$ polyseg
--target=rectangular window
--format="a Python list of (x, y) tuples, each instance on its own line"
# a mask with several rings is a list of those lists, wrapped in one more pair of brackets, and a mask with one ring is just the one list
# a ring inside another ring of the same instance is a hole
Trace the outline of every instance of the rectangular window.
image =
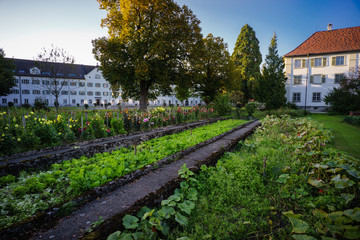
[(30, 94), (30, 90), (22, 90), (22, 94)]
[(84, 104), (84, 99), (81, 99), (81, 104)]
[(72, 104), (76, 104), (76, 99), (72, 99)]
[(77, 92), (75, 91), (70, 91), (70, 94), (73, 95), (77, 95)]
[(40, 80), (36, 79), (33, 79), (32, 82), (33, 85), (39, 85), (40, 84)]
[(95, 79), (100, 79), (100, 75), (98, 74), (96, 74), (95, 77)]
[(68, 91), (61, 91), (61, 95), (68, 95)]
[(88, 96), (92, 96), (93, 94), (93, 92), (92, 91), (88, 91), (87, 94)]
[(70, 82), (70, 86), (76, 86), (77, 85), (76, 82)]
[(300, 95), (301, 97), (301, 93), (293, 93), (293, 103), (298, 102), (302, 101), (301, 100)]
[(302, 66), (302, 61), (300, 59), (296, 59), (295, 62), (294, 66), (295, 65), (294, 67), (297, 68), (301, 68)]
[(103, 92), (103, 96), (108, 96), (110, 94), (107, 92)]
[(87, 83), (87, 87), (93, 87), (93, 83)]
[(30, 83), (29, 79), (22, 79), (22, 84), (29, 84)]
[(67, 81), (63, 81), (62, 80), (61, 85), (66, 86), (68, 86), (68, 82)]
[(319, 92), (314, 92), (312, 97), (312, 101), (315, 102), (321, 102), (321, 93)]
[(108, 88), (108, 84), (106, 83), (104, 83), (103, 86), (104, 88)]
[(49, 81), (48, 80), (44, 81), (46, 80), (42, 80), (42, 84), (45, 85), (49, 85)]
[(97, 96), (101, 96), (101, 92), (95, 92), (96, 97)]
[(45, 103), (48, 104), (49, 104), (49, 100), (47, 99), (45, 99)]
[(86, 86), (85, 85), (85, 83), (83, 82), (79, 82), (79, 86), (82, 87)]
[(335, 74), (335, 78), (334, 83), (339, 84), (337, 83), (341, 83), (340, 82), (343, 78), (344, 80), (345, 74), (341, 73), (343, 74)]
[(10, 94), (19, 94), (19, 90), (17, 89), (11, 89), (10, 92)]
[(48, 90), (43, 90), (43, 95), (49, 95), (50, 93), (50, 91)]
[(345, 60), (344, 56), (338, 56), (336, 57), (332, 57), (332, 65), (339, 66), (344, 65), (345, 63), (344, 59)]
[(322, 58), (315, 58), (314, 61), (314, 67), (321, 67), (322, 65)]
[(95, 87), (101, 87), (101, 84), (99, 83), (95, 83)]
[(29, 99), (24, 99), (24, 103), (28, 104), (29, 103)]
[(18, 78), (17, 80), (16, 78), (14, 81), (15, 84), (18, 84), (19, 82)]
[(311, 75), (310, 78), (310, 83), (315, 84), (321, 84), (326, 82), (326, 75), (317, 74), (315, 75)]
[(92, 104), (92, 99), (90, 99), (89, 102), (89, 104)]
[(63, 104), (67, 104), (67, 99), (63, 99)]
[(5, 98), (3, 98), (2, 101), (3, 104), (6, 104), (7, 103), (7, 99)]
[(34, 90), (31, 92), (35, 95), (40, 95), (40, 90)]
[(13, 102), (16, 104), (18, 104), (18, 99), (13, 99)]
[(302, 75), (294, 75), (294, 83), (292, 84), (297, 85), (301, 84)]
[(85, 91), (79, 91), (79, 95), (85, 95)]

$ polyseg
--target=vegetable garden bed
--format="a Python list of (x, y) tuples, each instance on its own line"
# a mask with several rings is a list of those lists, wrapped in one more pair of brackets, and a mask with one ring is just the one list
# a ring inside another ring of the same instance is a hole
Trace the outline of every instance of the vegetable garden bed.
[(45, 169), (52, 164), (57, 163), (74, 158), (78, 158), (82, 156), (90, 157), (97, 153), (109, 152), (119, 147), (126, 147), (139, 144), (141, 142), (166, 135), (176, 133), (184, 130), (202, 126), (208, 124), (221, 120), (225, 120), (226, 118), (218, 119), (211, 119), (190, 123), (173, 126), (169, 126), (143, 132), (130, 133), (130, 134), (114, 136), (100, 139), (90, 140), (64, 146), (60, 146), (38, 150), (15, 154), (5, 157), (0, 157), (0, 176), (11, 174), (16, 175), (23, 170), (28, 170), (29, 168), (38, 169)]
[[(241, 123), (238, 121), (229, 120), (222, 123), (217, 123), (210, 125), (191, 131), (186, 131), (172, 136), (176, 138), (174, 144), (170, 145), (171, 136), (168, 136), (146, 142), (138, 146), (135, 155), (134, 150), (122, 149), (111, 154), (106, 153), (101, 155), (99, 154), (90, 160), (97, 164), (88, 162), (89, 159), (82, 158), (77, 160), (70, 161), (66, 161), (61, 164), (55, 164), (49, 171), (37, 174), (36, 176), (19, 176), (20, 182), (7, 184), (5, 188), (3, 188), (2, 199), (7, 196), (24, 196), (28, 201), (30, 196), (36, 199), (50, 197), (56, 204), (55, 195), (59, 200), (67, 199), (89, 189), (100, 185), (134, 170), (145, 166), (175, 152), (188, 147), (232, 128)], [(147, 157), (150, 156), (148, 151), (152, 151), (151, 156), (155, 154), (155, 142), (167, 145), (168, 153), (164, 154), (164, 146), (157, 146), (158, 152), (157, 157), (153, 157), (153, 160), (147, 161)], [(126, 164), (120, 155), (115, 154), (126, 154), (135, 161), (130, 164)], [(111, 158), (113, 161), (101, 163), (104, 166), (109, 166), (106, 170), (97, 167), (102, 159)], [(87, 200), (84, 196), (78, 197), (78, 202), (83, 202)], [(19, 201), (28, 206), (34, 206), (34, 202), (29, 203), (25, 201)], [(58, 180), (67, 178), (73, 179), (67, 183)], [(123, 165), (116, 165), (114, 160), (117, 158)], [(179, 141), (179, 135), (184, 137), (188, 141)], [(73, 170), (70, 165), (78, 166), (78, 171)], [(102, 194), (94, 190), (90, 195)], [(196, 141), (197, 132), (201, 133), (199, 134)], [(10, 206), (5, 206), (4, 211)], [(54, 188), (48, 188), (53, 184)], [(19, 202), (13, 202), (17, 206)], [(127, 176), (126, 178), (131, 179), (131, 176)], [(9, 177), (8, 181), (14, 180)], [(2, 203), (9, 203), (6, 200)], [(135, 162), (139, 163), (135, 167)], [(41, 190), (36, 188), (42, 187)], [(51, 191), (52, 195), (48, 196)], [(176, 144), (176, 148), (172, 146)], [(89, 169), (90, 165), (93, 169)], [(149, 166), (144, 169), (151, 168)], [(124, 181), (124, 178), (119, 182)], [(6, 189), (6, 194), (3, 190)], [(17, 200), (13, 198), (12, 201)], [(40, 203), (38, 201), (35, 205)], [(57, 179), (53, 176), (57, 176)]]

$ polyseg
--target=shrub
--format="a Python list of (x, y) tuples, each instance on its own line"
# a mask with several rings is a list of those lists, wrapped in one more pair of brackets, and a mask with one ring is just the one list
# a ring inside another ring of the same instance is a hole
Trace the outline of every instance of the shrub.
[(114, 134), (123, 134), (127, 132), (124, 129), (124, 121), (120, 118), (114, 118), (116, 117), (112, 118), (110, 122), (112, 130), (116, 133)]
[(256, 107), (257, 107), (255, 102), (250, 102), (246, 104), (245, 108), (248, 113), (249, 117), (252, 117), (255, 111), (256, 111)]
[(31, 107), (31, 104), (27, 103), (25, 103), (21, 105), (23, 108), (27, 108), (27, 109)]
[(14, 105), (14, 103), (12, 102), (8, 102), (8, 107), (13, 107)]
[(360, 116), (353, 116), (349, 115), (345, 117), (344, 120), (344, 121), (349, 123), (353, 125), (360, 126)]
[(88, 104), (84, 104), (85, 109), (88, 109), (89, 105)]
[(39, 110), (40, 109), (47, 109), (48, 107), (46, 102), (44, 101), (46, 100), (40, 99), (35, 99), (35, 101), (34, 105), (35, 109)]
[(218, 114), (218, 115), (223, 116), (227, 115), (230, 113), (231, 113), (232, 108), (231, 99), (230, 101), (230, 96), (227, 94), (219, 94), (215, 99), (214, 106)]

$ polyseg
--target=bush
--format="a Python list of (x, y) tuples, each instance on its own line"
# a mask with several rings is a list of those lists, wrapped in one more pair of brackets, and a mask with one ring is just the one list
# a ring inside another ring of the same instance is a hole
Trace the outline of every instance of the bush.
[(122, 119), (120, 117), (119, 119), (114, 117), (113, 117), (110, 122), (112, 130), (117, 134), (123, 134), (127, 132), (124, 129), (124, 123)]
[(27, 108), (27, 109), (31, 107), (31, 104), (27, 103), (25, 103), (21, 105), (21, 107), (26, 108)]
[(344, 121), (349, 123), (353, 125), (360, 126), (360, 116), (353, 116), (349, 115), (345, 117), (344, 120)]
[(8, 107), (13, 107), (14, 105), (14, 103), (12, 102), (8, 102)]
[(35, 99), (35, 101), (34, 105), (35, 109), (39, 110), (42, 109), (48, 109), (47, 102), (46, 104), (45, 100), (41, 99)]
[(89, 105), (88, 104), (84, 104), (85, 109), (88, 109)]
[(253, 117), (254, 112), (256, 111), (256, 107), (257, 107), (255, 102), (250, 102), (246, 104), (245, 108), (248, 113), (249, 118), (250, 117)]
[(218, 115), (223, 116), (228, 115), (232, 110), (232, 106), (230, 98), (228, 94), (219, 94), (215, 99), (214, 103), (214, 107), (216, 110), (218, 114)]

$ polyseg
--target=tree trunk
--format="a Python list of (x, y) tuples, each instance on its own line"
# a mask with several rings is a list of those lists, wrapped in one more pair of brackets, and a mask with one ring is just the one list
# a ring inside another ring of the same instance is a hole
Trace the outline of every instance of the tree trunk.
[(147, 110), (147, 104), (148, 98), (147, 100), (148, 90), (146, 86), (146, 83), (144, 82), (140, 82), (140, 110)]

